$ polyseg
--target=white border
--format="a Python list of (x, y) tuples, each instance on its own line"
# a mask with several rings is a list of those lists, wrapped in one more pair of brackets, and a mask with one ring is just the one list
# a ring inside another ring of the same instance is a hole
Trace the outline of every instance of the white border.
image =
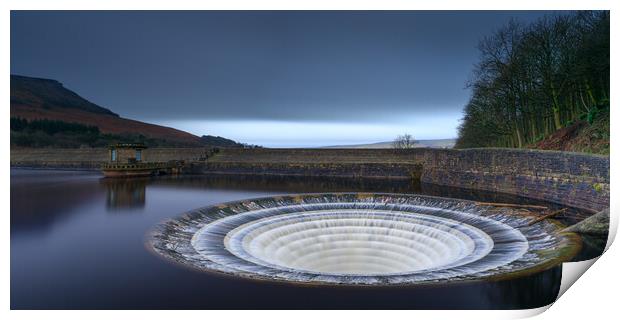
[[(617, 37), (619, 21), (616, 11), (619, 1), (603, 0), (544, 0), (497, 1), (467, 0), (418, 1), (410, 0), (384, 0), (380, 1), (358, 0), (325, 0), (305, 1), (265, 0), (261, 1), (243, 0), (220, 2), (202, 2), (187, 0), (161, 1), (133, 1), (111, 0), (98, 2), (85, 0), (6, 0), (1, 2), (2, 10), (1, 36), (4, 47), (2, 54), (4, 75), (1, 79), (4, 90), (4, 137), (1, 141), (4, 166), (2, 173), (2, 192), (4, 220), (3, 230), (5, 259), (1, 265), (4, 288), (1, 293), (6, 315), (16, 319), (27, 319), (45, 317), (51, 319), (108, 319), (112, 317), (147, 317), (151, 319), (167, 319), (182, 317), (193, 318), (197, 317), (259, 319), (265, 318), (274, 319), (312, 319), (328, 317), (346, 317), (350, 319), (371, 319), (420, 317), (426, 319), (444, 319), (448, 318), (469, 319), (500, 319), (531, 316), (544, 312), (546, 308), (515, 311), (312, 311), (308, 312), (290, 311), (267, 312), (245, 311), (61, 311), (54, 312), (36, 311), (8, 311), (10, 307), (10, 227), (9, 214), (10, 210), (9, 139), (8, 130), (10, 85), (9, 81), (10, 67), (10, 53), (8, 49), (10, 34), (10, 10), (58, 10), (62, 9), (99, 10), (178, 10), (182, 9), (237, 10), (268, 10), (279, 9), (302, 10), (450, 10), (563, 10), (604, 9), (612, 11), (611, 38)], [(619, 249), (613, 245), (599, 260), (590, 271), (559, 299), (550, 310), (542, 315), (540, 319), (605, 319), (616, 313), (618, 287)], [(613, 186), (611, 207), (614, 236), (618, 220), (617, 213), (618, 203), (615, 189)], [(618, 67), (611, 58), (612, 96), (618, 92)], [(620, 138), (618, 131), (612, 126), (612, 149), (611, 158), (613, 163)], [(612, 110), (611, 123), (620, 123), (618, 112)], [(620, 174), (612, 169), (611, 180), (617, 182)], [(617, 43), (612, 40), (611, 52), (617, 52)]]

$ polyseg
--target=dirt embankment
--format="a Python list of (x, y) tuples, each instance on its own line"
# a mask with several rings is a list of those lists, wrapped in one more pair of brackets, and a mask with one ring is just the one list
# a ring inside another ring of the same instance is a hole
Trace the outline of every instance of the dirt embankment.
[(591, 124), (585, 121), (579, 121), (567, 127), (561, 129), (535, 144), (529, 147), (536, 149), (568, 151), (575, 152), (579, 152), (609, 155), (610, 151), (610, 128), (609, 115), (598, 119)]

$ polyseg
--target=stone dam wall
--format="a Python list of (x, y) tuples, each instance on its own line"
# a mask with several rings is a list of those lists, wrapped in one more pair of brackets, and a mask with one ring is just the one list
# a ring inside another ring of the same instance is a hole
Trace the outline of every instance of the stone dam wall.
[(10, 159), (11, 167), (57, 168), (78, 169), (98, 169), (102, 164), (106, 162), (109, 156), (107, 148), (72, 149), (40, 148), (12, 148), (10, 152)]
[(610, 164), (609, 157), (565, 152), (511, 149), (470, 149), (466, 150), (438, 150), (427, 152), (421, 177), (422, 182), (456, 187), (506, 193), (558, 203), (578, 208), (599, 211), (609, 207), (610, 193)]
[[(512, 149), (470, 149), (464, 150), (442, 149), (417, 149), (405, 150), (383, 149), (223, 149), (205, 162), (198, 161), (209, 152), (204, 148), (153, 148), (143, 151), (144, 161), (183, 160), (193, 162), (192, 171), (208, 174), (249, 174), (348, 177), (418, 179), (423, 182), (454, 187), (506, 193), (563, 204), (583, 209), (598, 211), (609, 207), (610, 183), (609, 176), (610, 166), (609, 157), (564, 152)], [(108, 159), (108, 150), (104, 148), (92, 149), (11, 149), (11, 166), (31, 167), (96, 169)]]
[(210, 173), (225, 174), (259, 174), (305, 176), (355, 177), (382, 178), (419, 179), (422, 172), (422, 164), (424, 160), (424, 153), (413, 150), (368, 149), (228, 149), (219, 153), (207, 161), (205, 171)]
[[(59, 148), (16, 148), (11, 150), (11, 166), (22, 167), (47, 168), (86, 169), (98, 169), (109, 160), (109, 150), (106, 148), (63, 149)], [(206, 154), (207, 149), (201, 148), (151, 148), (143, 151), (142, 156), (144, 161), (163, 162), (174, 160), (197, 161)]]

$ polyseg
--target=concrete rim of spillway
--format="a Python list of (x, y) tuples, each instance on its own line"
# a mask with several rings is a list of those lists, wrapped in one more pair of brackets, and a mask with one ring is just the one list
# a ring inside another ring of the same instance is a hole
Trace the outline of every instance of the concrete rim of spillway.
[(551, 218), (531, 224), (539, 216), (511, 208), (502, 208), (480, 205), (473, 201), (409, 194), (371, 193), (314, 193), (275, 196), (228, 202), (209, 206), (187, 212), (179, 217), (162, 222), (148, 233), (146, 247), (158, 256), (196, 270), (249, 279), (309, 285), (377, 286), (398, 286), (429, 285), (491, 280), (502, 280), (522, 277), (546, 270), (571, 259), (581, 248), (580, 237), (573, 233), (561, 232), (564, 226)]

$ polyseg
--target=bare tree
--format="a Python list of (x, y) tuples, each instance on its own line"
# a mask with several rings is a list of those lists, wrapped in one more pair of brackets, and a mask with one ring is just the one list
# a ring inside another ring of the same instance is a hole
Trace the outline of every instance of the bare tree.
[(481, 41), (479, 46), (480, 59), (475, 67), (468, 85), (472, 90), (472, 96), (465, 108), (455, 148), (490, 147), (528, 147), (547, 137), (557, 130), (585, 120), (591, 124), (597, 118), (604, 122), (609, 109), (609, 30), (610, 16), (608, 11), (581, 11), (571, 14), (548, 16), (526, 25), (512, 21)]
[(397, 137), (393, 142), (392, 144), (393, 148), (398, 149), (409, 149), (413, 148), (416, 141), (415, 140), (411, 134), (405, 133), (405, 134), (397, 136)]

